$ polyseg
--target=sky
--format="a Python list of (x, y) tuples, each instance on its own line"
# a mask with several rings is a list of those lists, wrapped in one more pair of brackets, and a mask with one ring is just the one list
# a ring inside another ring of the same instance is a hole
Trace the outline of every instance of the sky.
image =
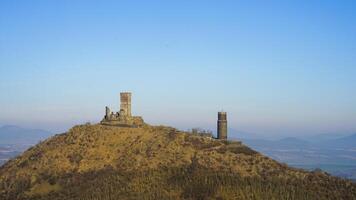
[(75, 124), (89, 122), (96, 123), (102, 119), (106, 105), (115, 110), (119, 110), (119, 92), (132, 91), (133, 114), (143, 116), (147, 123), (170, 125), (184, 130), (195, 127), (199, 127), (215, 131), (217, 112), (222, 110), (228, 112), (228, 124), (231, 129), (267, 137), (284, 136), (305, 136), (326, 133), (344, 134), (356, 132), (356, 14), (356, 1), (307, 0), (293, 1), (207, 1), (146, 1), (40, 0), (27, 1), (11, 0), (0, 0), (0, 125), (13, 124), (31, 128), (40, 128), (62, 133)]

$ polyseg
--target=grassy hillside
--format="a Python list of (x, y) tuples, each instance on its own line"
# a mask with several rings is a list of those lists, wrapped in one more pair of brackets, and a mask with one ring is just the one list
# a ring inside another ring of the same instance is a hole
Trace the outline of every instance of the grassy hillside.
[(121, 199), (356, 199), (356, 184), (333, 177), (321, 172), (310, 173), (302, 170), (290, 168), (266, 157), (238, 142), (221, 141), (206, 137), (182, 132), (172, 128), (160, 126), (156, 127), (148, 126), (140, 128), (125, 128), (96, 125), (82, 125), (71, 128), (68, 133), (57, 135), (28, 150), (18, 157), (8, 162), (0, 168), (0, 199), (75, 199), (98, 200)]

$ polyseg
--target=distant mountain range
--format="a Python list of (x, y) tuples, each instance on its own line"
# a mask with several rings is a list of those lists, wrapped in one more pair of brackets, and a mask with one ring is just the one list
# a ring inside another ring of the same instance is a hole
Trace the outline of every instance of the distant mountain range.
[(323, 149), (330, 149), (328, 148), (334, 149), (338, 148), (347, 149), (352, 149), (356, 150), (356, 133), (348, 136), (332, 139), (328, 139), (322, 138), (319, 140), (310, 139), (306, 138), (307, 139), (302, 139), (294, 137), (289, 137), (277, 140), (258, 139), (244, 138), (240, 138), (237, 140), (241, 140), (246, 143), (252, 146), (267, 148), (278, 149), (286, 149), (284, 148), (293, 149), (318, 148)]
[(290, 165), (307, 169), (311, 169), (320, 168), (332, 174), (352, 179), (356, 179), (356, 134), (350, 135), (337, 138), (338, 137), (327, 135), (320, 135), (319, 140), (315, 137), (311, 137), (303, 139), (291, 137), (276, 140), (258, 139), (248, 138), (236, 139), (241, 141), (254, 149), (281, 162), (284, 162)]
[(335, 148), (341, 148), (346, 149), (346, 148), (350, 149), (354, 149), (356, 152), (356, 134), (354, 134), (349, 136), (348, 136), (331, 140), (327, 140), (323, 142), (319, 143), (320, 146), (326, 148), (334, 147)]
[(43, 140), (47, 138), (52, 135), (53, 135), (51, 132), (39, 129), (28, 129), (17, 126), (11, 125), (7, 125), (0, 127), (0, 144), (4, 145), (5, 143), (6, 145), (13, 144), (28, 144), (32, 145), (37, 143), (41, 140)]
[(0, 128), (0, 167), (4, 163), (9, 159), (14, 157), (21, 153), (30, 147), (36, 144), (40, 141), (45, 139), (53, 135), (51, 132), (39, 129), (28, 129), (17, 126), (11, 125), (6, 125), (1, 127)]

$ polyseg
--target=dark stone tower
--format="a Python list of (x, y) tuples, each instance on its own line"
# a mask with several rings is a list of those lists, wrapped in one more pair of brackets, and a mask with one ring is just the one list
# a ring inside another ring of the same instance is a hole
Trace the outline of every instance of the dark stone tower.
[(225, 139), (223, 140), (227, 139), (227, 116), (226, 112), (218, 112), (217, 130), (217, 135), (218, 139)]
[(103, 117), (107, 120), (110, 120), (110, 114), (111, 116), (110, 108), (106, 106), (105, 109), (105, 117)]

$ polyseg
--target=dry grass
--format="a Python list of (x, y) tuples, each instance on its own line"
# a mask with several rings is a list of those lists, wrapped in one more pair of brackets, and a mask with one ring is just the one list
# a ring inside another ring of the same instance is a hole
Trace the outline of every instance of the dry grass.
[[(111, 184), (124, 188), (131, 194), (139, 194), (145, 191), (152, 192), (152, 188), (156, 188), (158, 193), (152, 193), (153, 197), (165, 197), (193, 199), (199, 199), (203, 197), (191, 196), (196, 191), (208, 196), (213, 194), (225, 199), (227, 195), (244, 196), (243, 190), (229, 184), (235, 184), (231, 177), (241, 180), (253, 181), (254, 187), (261, 189), (259, 194), (270, 190), (262, 187), (265, 180), (272, 178), (269, 182), (276, 183), (288, 180), (297, 184), (301, 184), (305, 181), (319, 189), (332, 187), (336, 182), (340, 188), (348, 188), (344, 185), (350, 184), (350, 194), (355, 195), (355, 185), (329, 176), (323, 173), (313, 174), (300, 170), (293, 169), (266, 157), (238, 142), (222, 141), (203, 136), (186, 133), (173, 128), (161, 126), (154, 127), (149, 125), (139, 128), (131, 128), (97, 125), (82, 125), (74, 127), (64, 134), (57, 135), (41, 143), (25, 152), (20, 156), (10, 161), (0, 168), (0, 195), (9, 199), (14, 198), (27, 198), (40, 194), (44, 196), (54, 193), (58, 195), (65, 190), (74, 192), (72, 184), (79, 184), (77, 191), (84, 190), (76, 179), (86, 182), (97, 172), (108, 179), (99, 179), (95, 175), (91, 184), (106, 187)], [(181, 182), (172, 185), (172, 177), (178, 178)], [(285, 193), (293, 197), (293, 190)], [(175, 169), (182, 174), (173, 173), (171, 169)], [(126, 180), (126, 176), (131, 173), (132, 178)], [(187, 169), (195, 169), (196, 175)], [(217, 187), (217, 184), (224, 184), (224, 187)], [(204, 173), (211, 173), (207, 178)], [(123, 172), (122, 176), (115, 175)], [(297, 191), (304, 194), (304, 190)], [(276, 195), (271, 189), (271, 194)], [(141, 173), (149, 173), (145, 176)], [(282, 187), (289, 189), (294, 187)], [(191, 179), (192, 175), (196, 179)], [(109, 171), (110, 175), (105, 174)]]

